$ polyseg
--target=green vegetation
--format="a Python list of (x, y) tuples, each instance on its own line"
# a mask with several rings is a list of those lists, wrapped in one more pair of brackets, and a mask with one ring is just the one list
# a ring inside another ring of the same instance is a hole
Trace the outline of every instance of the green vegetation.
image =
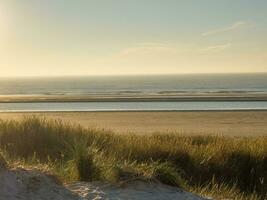
[(92, 129), (86, 129), (76, 125), (65, 124), (59, 121), (49, 121), (43, 118), (29, 117), (19, 122), (15, 121), (0, 121), (0, 147), (3, 155), (9, 164), (14, 166), (23, 165), (27, 167), (36, 167), (53, 173), (65, 181), (74, 181), (78, 180), (89, 181), (98, 180), (118, 183), (136, 179), (153, 180), (180, 187), (199, 194), (220, 198), (245, 199), (265, 199), (267, 188), (267, 137), (233, 137), (211, 136), (180, 136), (176, 134), (132, 135), (113, 134), (109, 132)]

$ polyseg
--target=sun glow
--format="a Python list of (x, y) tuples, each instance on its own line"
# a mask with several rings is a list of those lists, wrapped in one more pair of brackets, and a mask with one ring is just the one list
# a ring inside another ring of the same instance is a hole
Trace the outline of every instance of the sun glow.
[(7, 34), (8, 30), (8, 19), (7, 14), (3, 6), (3, 5), (0, 4), (0, 36), (1, 38)]

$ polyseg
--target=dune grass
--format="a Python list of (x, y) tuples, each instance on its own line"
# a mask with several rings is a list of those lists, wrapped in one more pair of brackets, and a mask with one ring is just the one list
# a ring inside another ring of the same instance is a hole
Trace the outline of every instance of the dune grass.
[(87, 129), (77, 125), (65, 124), (58, 120), (47, 120), (43, 118), (39, 118), (34, 117), (26, 117), (21, 121), (0, 121), (0, 150), (10, 165), (20, 165), (43, 168), (53, 173), (65, 181), (93, 181), (97, 180), (118, 183), (138, 179), (153, 181), (159, 181), (166, 184), (180, 187), (199, 194), (220, 198), (243, 199), (266, 199), (267, 195), (267, 137), (234, 137), (212, 136), (185, 136), (174, 134), (135, 135), (131, 134), (113, 134), (107, 131), (92, 129)]

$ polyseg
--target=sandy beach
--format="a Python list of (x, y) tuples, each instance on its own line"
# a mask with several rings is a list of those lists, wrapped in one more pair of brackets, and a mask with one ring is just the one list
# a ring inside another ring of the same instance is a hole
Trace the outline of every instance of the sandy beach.
[(59, 119), (65, 122), (68, 122), (80, 124), (85, 127), (90, 127), (111, 130), (117, 133), (130, 133), (145, 134), (158, 132), (165, 133), (176, 132), (174, 133), (189, 135), (210, 134), (214, 134), (232, 136), (254, 136), (267, 135), (267, 111), (213, 111), (193, 112), (188, 112), (61, 112), (27, 113), (0, 113), (0, 119), (20, 119), (24, 116), (31, 115), (35, 115), (45, 117), (51, 119)]

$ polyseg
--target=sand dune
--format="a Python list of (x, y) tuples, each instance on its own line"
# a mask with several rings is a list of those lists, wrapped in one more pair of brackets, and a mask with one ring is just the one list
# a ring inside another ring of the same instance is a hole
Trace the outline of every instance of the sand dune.
[(132, 182), (119, 186), (97, 182), (93, 183), (85, 182), (79, 182), (66, 186), (57, 183), (57, 181), (48, 175), (32, 170), (16, 169), (10, 170), (2, 166), (0, 170), (0, 200), (176, 200), (201, 200), (202, 198), (174, 187), (167, 186), (159, 183), (153, 183), (138, 181)]

